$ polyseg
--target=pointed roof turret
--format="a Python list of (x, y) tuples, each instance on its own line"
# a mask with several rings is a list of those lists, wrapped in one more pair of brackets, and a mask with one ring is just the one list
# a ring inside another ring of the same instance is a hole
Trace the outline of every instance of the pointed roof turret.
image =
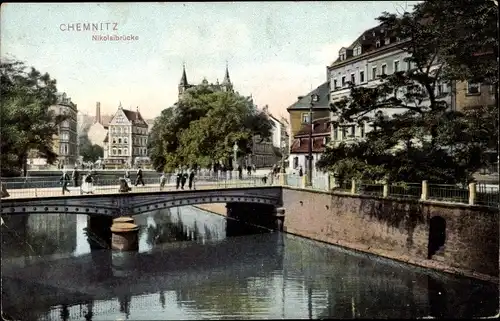
[(120, 100), (119, 103), (118, 109), (119, 107), (119, 109), (123, 109), (121, 102)]
[(183, 70), (181, 78), (179, 85), (185, 86), (189, 84), (188, 83), (185, 69), (185, 63), (183, 63)]
[(231, 84), (228, 68), (228, 63), (226, 60), (226, 69), (224, 78), (223, 83), (224, 84)]

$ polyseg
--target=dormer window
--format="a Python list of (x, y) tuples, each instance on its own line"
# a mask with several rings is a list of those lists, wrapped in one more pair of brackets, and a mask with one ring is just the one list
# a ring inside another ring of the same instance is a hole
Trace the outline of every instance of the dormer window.
[(380, 40), (377, 40), (376, 43), (376, 48), (380, 48), (381, 45)]
[(373, 37), (377, 36), (376, 35), (375, 31), (373, 31), (372, 34)]
[(356, 46), (353, 50), (353, 55), (356, 56), (361, 55), (361, 46)]
[(387, 45), (391, 44), (390, 43), (390, 38), (385, 38), (384, 44)]
[(346, 49), (344, 48), (340, 50), (339, 53), (340, 60), (342, 61), (346, 59)]

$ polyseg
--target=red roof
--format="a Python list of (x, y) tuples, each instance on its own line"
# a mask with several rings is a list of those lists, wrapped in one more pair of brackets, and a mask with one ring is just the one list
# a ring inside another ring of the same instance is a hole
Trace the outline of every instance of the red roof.
[[(297, 138), (295, 139), (294, 139), (291, 146), (290, 153), (308, 153), (310, 140), (307, 138)], [(327, 135), (320, 137), (313, 137), (313, 147), (312, 151), (315, 153), (323, 153), (325, 150), (325, 138), (330, 136), (328, 132), (328, 135)]]

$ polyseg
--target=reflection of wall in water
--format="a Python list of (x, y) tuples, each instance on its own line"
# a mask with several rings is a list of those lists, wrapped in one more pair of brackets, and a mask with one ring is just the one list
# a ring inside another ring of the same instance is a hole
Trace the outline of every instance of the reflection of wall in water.
[(183, 208), (172, 208), (169, 217), (170, 217), (169, 221), (175, 224), (182, 223), (187, 233), (197, 237), (198, 239), (209, 240), (217, 240), (225, 238), (225, 220), (213, 216), (209, 214), (201, 213), (197, 210), (190, 207), (185, 207)]
[(27, 234), (27, 227), (28, 215), (14, 215), (10, 216), (4, 216), (3, 219), (6, 224), (1, 226), (2, 240), (2, 246), (1, 244), (2, 256), (3, 258), (16, 257), (24, 256), (27, 251), (27, 245), (25, 241)]
[(57, 244), (57, 253), (71, 253), (76, 249), (77, 229), (76, 220), (77, 216), (73, 214), (33, 214), (28, 217), (27, 227), (31, 237), (42, 237), (53, 244)]

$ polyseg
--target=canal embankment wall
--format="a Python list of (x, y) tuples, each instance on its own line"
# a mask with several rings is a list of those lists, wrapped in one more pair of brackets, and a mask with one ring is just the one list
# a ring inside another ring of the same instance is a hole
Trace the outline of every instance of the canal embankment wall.
[[(283, 187), (283, 202), (285, 210), (284, 231), (299, 236), (420, 266), (490, 281), (498, 282), (499, 270), (499, 212), (495, 209), (474, 205), (370, 196), (366, 195), (354, 195), (337, 192), (326, 192)], [(205, 204), (196, 206), (201, 209), (221, 215), (226, 215), (226, 204)]]

